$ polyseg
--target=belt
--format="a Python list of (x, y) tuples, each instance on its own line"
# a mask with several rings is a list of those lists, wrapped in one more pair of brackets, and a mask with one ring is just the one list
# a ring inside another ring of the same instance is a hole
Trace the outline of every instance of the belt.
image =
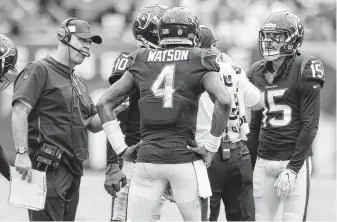
[[(234, 149), (232, 150), (239, 148), (240, 148), (246, 145), (247, 144), (243, 141), (241, 141), (233, 143), (229, 142), (221, 142), (226, 144), (225, 146), (229, 148), (230, 149)], [(220, 147), (221, 149), (221, 146)]]

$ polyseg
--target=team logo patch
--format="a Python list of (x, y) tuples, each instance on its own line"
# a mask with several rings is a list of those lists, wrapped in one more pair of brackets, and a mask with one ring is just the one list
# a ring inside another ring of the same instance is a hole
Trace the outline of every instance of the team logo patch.
[(182, 35), (183, 32), (182, 29), (178, 29), (177, 33), (178, 35)]
[(24, 70), (24, 73), (22, 75), (23, 79), (26, 80), (28, 79), (29, 75), (26, 70), (25, 72)]

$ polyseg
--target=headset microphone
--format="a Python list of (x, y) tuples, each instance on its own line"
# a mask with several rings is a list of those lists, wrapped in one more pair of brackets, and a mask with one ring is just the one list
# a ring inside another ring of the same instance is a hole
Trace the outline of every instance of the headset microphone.
[(82, 55), (88, 57), (90, 56), (90, 53), (83, 50), (77, 48), (70, 44), (71, 35), (74, 30), (71, 30), (75, 27), (67, 27), (69, 22), (73, 21), (74, 20), (79, 20), (76, 18), (69, 18), (62, 22), (61, 26), (58, 30), (57, 32), (57, 36), (58, 40), (67, 45), (78, 52)]
[(65, 41), (62, 43), (64, 43), (81, 54), (82, 55), (88, 57), (90, 57), (90, 53), (83, 50), (79, 49), (75, 47), (69, 43)]

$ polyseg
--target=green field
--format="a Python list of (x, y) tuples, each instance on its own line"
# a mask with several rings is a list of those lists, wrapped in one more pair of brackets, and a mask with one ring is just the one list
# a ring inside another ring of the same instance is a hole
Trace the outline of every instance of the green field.
[[(80, 192), (80, 201), (77, 214), (76, 221), (107, 221), (109, 220), (111, 204), (111, 199), (104, 189), (103, 184), (104, 180), (104, 176), (103, 172), (91, 171), (86, 171), (82, 180), (82, 184)], [(312, 180), (311, 194), (309, 208), (308, 221), (336, 221), (336, 215), (335, 211), (336, 207), (336, 184), (334, 180), (314, 178)], [(28, 214), (26, 210), (18, 208), (11, 207), (7, 205), (9, 184), (6, 180), (1, 177), (0, 180), (0, 187), (2, 188), (0, 192), (0, 221), (13, 221), (11, 220), (19, 221), (28, 220)], [(163, 210), (162, 217), (162, 221), (182, 221), (181, 217), (177, 208), (174, 204), (167, 202)], [(219, 220), (225, 220), (225, 215), (222, 208), (220, 215)]]

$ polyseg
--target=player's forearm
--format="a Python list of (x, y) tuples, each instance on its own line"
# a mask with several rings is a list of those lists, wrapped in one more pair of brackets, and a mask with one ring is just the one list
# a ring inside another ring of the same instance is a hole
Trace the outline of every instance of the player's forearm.
[(98, 114), (101, 120), (102, 125), (103, 124), (105, 123), (116, 119), (116, 115), (114, 111), (114, 110), (119, 104), (117, 106), (115, 102), (108, 102), (111, 101), (104, 98), (97, 103), (97, 108)]
[(224, 99), (220, 100), (216, 99), (213, 113), (212, 118), (211, 134), (216, 137), (220, 137), (222, 135), (227, 124), (230, 112), (230, 106), (231, 108), (230, 100), (228, 99)]
[(297, 140), (296, 147), (293, 155), (287, 167), (288, 168), (298, 173), (299, 171), (302, 167), (307, 157), (315, 137), (318, 129), (319, 119), (319, 113), (318, 116), (314, 116), (316, 117), (312, 119), (312, 123), (308, 121), (303, 124), (302, 129), (299, 136)]
[(262, 116), (262, 112), (260, 111), (251, 111), (251, 118), (250, 122), (249, 127), (250, 132), (247, 134), (248, 144), (249, 144), (251, 149), (256, 150), (257, 148), (258, 140), (261, 126)]
[(101, 120), (102, 124), (116, 119), (116, 115), (114, 110), (124, 101), (126, 100), (132, 89), (132, 85), (130, 86), (124, 85), (123, 87), (123, 83), (118, 82), (113, 85), (108, 88), (108, 89), (102, 96), (99, 100), (96, 106), (98, 114)]
[(114, 109), (120, 105), (128, 96), (130, 94), (131, 86), (127, 89), (123, 89), (123, 84), (120, 84), (120, 81), (110, 87), (100, 99), (97, 104), (97, 108), (98, 114), (101, 120), (102, 126), (113, 149), (119, 155), (123, 153), (127, 147), (125, 143), (123, 134), (120, 128), (119, 123), (116, 118), (116, 115)]
[(129, 102), (127, 101), (126, 101), (116, 106), (116, 104), (118, 104), (118, 102), (114, 104), (111, 102), (107, 102), (103, 103), (103, 99), (101, 104), (100, 101), (97, 105), (98, 114), (100, 119), (100, 123), (102, 124), (112, 120), (115, 120), (117, 114), (123, 111), (129, 106)]
[(318, 83), (308, 81), (310, 82), (302, 82), (300, 89), (300, 112), (302, 124), (302, 127), (296, 143), (296, 146), (293, 154), (287, 167), (297, 173), (302, 167), (307, 157), (317, 132), (319, 123), (320, 111), (320, 88), (312, 88)]
[(107, 166), (111, 164), (118, 164), (118, 158), (117, 154), (111, 146), (109, 142), (108, 141), (107, 148), (107, 155), (106, 164)]
[(251, 160), (253, 168), (255, 167), (256, 160), (257, 158), (257, 154), (258, 140), (260, 131), (262, 116), (262, 112), (260, 111), (251, 111), (251, 120), (249, 126), (250, 131), (247, 135), (247, 146), (249, 150), (251, 156)]
[(12, 131), (14, 143), (15, 148), (23, 147), (28, 148), (28, 121), (27, 114), (23, 111), (18, 108), (14, 107), (13, 109), (12, 118)]

